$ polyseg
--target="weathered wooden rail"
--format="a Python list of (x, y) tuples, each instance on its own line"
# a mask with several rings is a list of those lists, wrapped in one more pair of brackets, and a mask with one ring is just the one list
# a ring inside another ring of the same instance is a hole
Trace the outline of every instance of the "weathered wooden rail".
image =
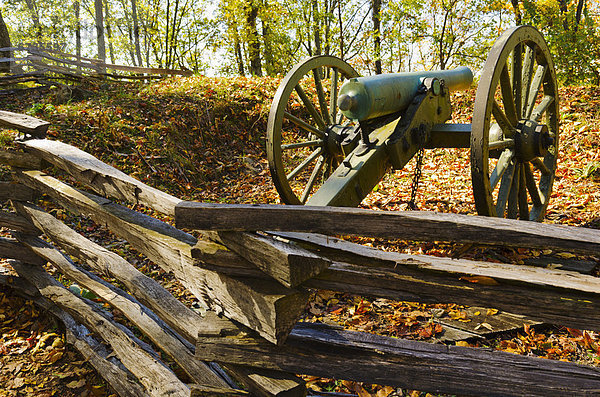
[[(502, 309), (509, 328), (542, 322), (600, 331), (600, 283), (597, 277), (566, 270), (386, 252), (326, 235), (349, 234), (428, 241), (452, 241), (526, 247), (539, 247), (596, 255), (600, 252), (600, 231), (596, 230), (449, 214), (413, 212), (391, 213), (351, 209), (262, 205), (223, 205), (186, 202), (143, 184), (77, 148), (55, 141), (34, 139), (20, 142), (20, 150), (0, 150), (0, 162), (13, 167), (14, 182), (0, 182), (0, 200), (11, 200), (14, 212), (0, 211), (0, 226), (11, 231), (12, 237), (0, 238), (0, 257), (9, 258), (18, 276), (11, 284), (38, 304), (47, 308), (66, 324), (68, 339), (122, 395), (223, 395), (302, 396), (308, 393), (298, 373), (465, 395), (594, 395), (600, 390), (600, 370), (594, 367), (516, 355), (497, 351), (404, 340), (357, 332), (322, 324), (296, 323), (307, 303), (309, 287), (404, 300), (490, 306)], [(129, 261), (89, 240), (35, 204), (35, 198), (42, 194), (75, 214), (87, 216), (108, 229), (172, 275), (210, 308), (203, 317), (185, 306), (157, 282), (139, 272)], [(184, 384), (159, 358), (155, 351), (91, 302), (70, 292), (43, 269), (46, 262), (52, 263), (64, 277), (92, 291), (99, 299), (118, 309), (162, 351), (177, 362), (195, 386)], [(200, 230), (200, 238), (111, 200), (142, 204), (174, 217), (177, 227)], [(479, 337), (484, 331), (445, 325), (444, 341)], [(43, 165), (54, 165), (91, 191), (80, 190), (42, 171)], [(116, 278), (125, 291), (100, 278), (101, 274)], [(470, 282), (475, 275), (486, 282)], [(44, 234), (53, 244), (38, 237)]]
[[(0, 52), (4, 54), (13, 54), (9, 57), (0, 58), (0, 64), (9, 64), (11, 73), (0, 77), (0, 94), (10, 94), (19, 90), (27, 90), (56, 85), (60, 86), (76, 84), (91, 80), (149, 80), (171, 75), (189, 76), (193, 73), (188, 70), (181, 70), (132, 66), (107, 63), (99, 59), (79, 56), (50, 49), (19, 46), (0, 48)], [(33, 83), (25, 87), (19, 85), (23, 83)]]

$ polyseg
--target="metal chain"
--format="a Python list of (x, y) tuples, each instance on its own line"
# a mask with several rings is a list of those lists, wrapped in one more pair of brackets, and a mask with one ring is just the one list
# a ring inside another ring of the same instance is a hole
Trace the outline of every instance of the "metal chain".
[(418, 187), (422, 172), (422, 167), (424, 155), (424, 131), (422, 128), (419, 135), (419, 149), (416, 155), (416, 162), (411, 189), (411, 197), (408, 203), (408, 209), (413, 210), (417, 210), (416, 198)]
[(417, 210), (416, 199), (417, 192), (419, 183), (421, 176), (422, 170), (422, 166), (424, 154), (424, 149), (422, 146), (417, 153), (417, 157), (416, 161), (415, 170), (413, 177), (412, 185), (411, 190), (411, 197), (407, 207), (411, 210)]

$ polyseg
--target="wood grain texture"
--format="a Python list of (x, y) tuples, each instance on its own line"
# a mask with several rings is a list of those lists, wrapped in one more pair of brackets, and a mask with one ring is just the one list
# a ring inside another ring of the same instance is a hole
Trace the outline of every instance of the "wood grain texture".
[(175, 207), (176, 227), (203, 230), (262, 231), (279, 231), (321, 233), (331, 235), (355, 235), (421, 241), (441, 241), (508, 246), (557, 249), (596, 255), (600, 250), (600, 230), (558, 225), (554, 225), (500, 218), (417, 211), (375, 211), (357, 208), (269, 205), (214, 204), (193, 202), (181, 202)]
[(39, 230), (30, 222), (25, 218), (19, 215), (5, 211), (0, 210), (0, 226), (11, 230), (16, 231), (22, 232), (30, 234), (40, 234)]
[(0, 237), (0, 258), (14, 259), (16, 260), (39, 265), (45, 264), (46, 262), (32, 251), (32, 250), (22, 244), (16, 240), (11, 238)]
[(443, 302), (492, 307), (526, 316), (530, 319), (577, 328), (600, 330), (600, 316), (595, 316), (600, 306), (600, 279), (575, 272), (526, 266), (436, 257), (424, 255), (410, 255), (383, 251), (322, 235), (278, 232), (278, 235), (304, 242), (305, 249), (311, 245), (323, 255), (334, 261), (332, 266), (304, 284), (314, 288), (330, 289), (402, 300), (438, 303)]
[(39, 267), (25, 264), (21, 264), (14, 267), (18, 274), (32, 283), (40, 290), (41, 294), (56, 304), (98, 335), (113, 348), (114, 353), (127, 369), (132, 372), (146, 389), (149, 395), (156, 396), (189, 396), (189, 388), (178, 379), (172, 371), (161, 362), (154, 355), (150, 354), (130, 332), (126, 332), (123, 327), (118, 325), (94, 306), (77, 297), (67, 290), (57, 281)]
[(19, 171), (15, 173), (16, 178), (44, 192), (72, 211), (90, 216), (96, 223), (107, 226), (116, 234), (127, 240), (137, 250), (143, 253), (166, 271), (172, 271), (178, 280), (199, 298), (204, 300), (213, 308), (259, 332), (262, 336), (275, 343), (282, 343), (303, 310), (308, 297), (307, 293), (286, 288), (273, 281), (229, 277), (194, 266), (191, 249), (197, 243), (194, 237), (158, 220), (114, 203), (107, 199), (79, 191), (61, 182), (38, 171)]
[(29, 201), (33, 200), (34, 196), (34, 191), (30, 188), (21, 184), (13, 182), (4, 181), (0, 181), (0, 201), (13, 200), (25, 201)]
[(250, 393), (242, 390), (222, 389), (214, 388), (210, 388), (200, 385), (191, 385), (191, 392), (190, 397), (225, 397), (229, 396), (233, 397), (246, 396), (250, 396)]
[(594, 395), (600, 388), (600, 369), (576, 364), (518, 355), (487, 349), (440, 345), (344, 330), (320, 324), (299, 323), (283, 346), (274, 346), (240, 334), (236, 337), (199, 339), (196, 354), (200, 359), (212, 359), (219, 356), (222, 360), (253, 366), (286, 370), (323, 377), (352, 380), (440, 393), (468, 395), (507, 396)]
[(157, 189), (153, 188), (102, 162), (93, 156), (75, 147), (57, 141), (45, 140), (29, 140), (21, 143), (25, 150), (66, 171), (78, 181), (87, 185), (99, 194), (117, 199), (146, 205), (166, 214), (174, 215), (174, 208), (181, 200)]
[(42, 160), (38, 157), (34, 155), (27, 153), (19, 151), (4, 149), (0, 149), (0, 163), (8, 165), (14, 167), (26, 169), (42, 169)]
[(269, 275), (286, 287), (295, 287), (310, 278), (318, 274), (329, 266), (329, 261), (296, 245), (284, 243), (272, 237), (249, 233), (231, 232), (222, 231), (217, 233), (210, 233), (210, 237), (237, 253), (265, 273)]
[(112, 356), (110, 351), (101, 343), (94, 338), (88, 328), (83, 325), (78, 323), (68, 314), (63, 310), (54, 305), (47, 309), (65, 325), (66, 342), (70, 344), (81, 353), (85, 360), (93, 366), (98, 372), (114, 389), (119, 391), (119, 395), (123, 397), (138, 397), (147, 396), (148, 394), (144, 388), (133, 380), (135, 377), (123, 366), (119, 360)]
[(37, 237), (27, 236), (18, 236), (19, 240), (24, 244), (29, 247), (37, 254), (57, 267), (63, 275), (93, 292), (100, 298), (119, 310), (143, 333), (149, 337), (151, 341), (173, 359), (190, 377), (195, 382), (206, 386), (219, 387), (227, 387), (226, 382), (215, 374), (207, 365), (200, 361), (194, 359), (192, 353), (177, 334), (151, 311), (131, 296), (95, 275), (83, 269), (78, 268), (71, 260), (49, 244)]
[[(445, 258), (423, 255), (410, 255), (383, 251), (327, 236), (313, 234), (276, 232), (278, 236), (295, 240), (301, 246), (333, 261), (329, 268), (303, 283), (305, 287), (322, 289), (401, 300), (436, 303), (440, 302), (492, 307), (508, 312), (528, 316), (530, 321), (542, 321), (577, 328), (600, 330), (600, 315), (596, 315), (600, 306), (600, 282), (598, 278), (574, 272), (527, 266)], [(200, 262), (198, 266), (233, 276), (240, 274), (252, 277), (267, 279), (266, 275), (240, 257), (229, 264)]]
[[(230, 320), (217, 316), (213, 311), (209, 311), (203, 316), (190, 309), (174, 297), (156, 281), (140, 272), (127, 261), (116, 254), (85, 238), (52, 216), (30, 204), (16, 203), (18, 211), (32, 222), (67, 253), (87, 264), (94, 270), (118, 279), (135, 297), (148, 307), (170, 326), (186, 339), (182, 342), (190, 352), (195, 351), (195, 343), (200, 330), (205, 329), (211, 334), (229, 335), (238, 330)], [(305, 396), (306, 389), (303, 381), (295, 375), (278, 371), (271, 371), (259, 369), (251, 369), (229, 364), (226, 368), (238, 382), (244, 385), (257, 396)]]
[(0, 127), (19, 130), (17, 131), (39, 138), (44, 138), (51, 123), (27, 115), (5, 111), (0, 111)]

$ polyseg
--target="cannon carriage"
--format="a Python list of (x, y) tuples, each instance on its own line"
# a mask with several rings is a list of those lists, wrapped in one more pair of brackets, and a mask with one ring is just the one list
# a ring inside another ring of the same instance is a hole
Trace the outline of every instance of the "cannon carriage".
[(473, 192), (477, 214), (539, 221), (544, 217), (550, 196), (556, 168), (558, 151), (558, 91), (555, 71), (549, 50), (541, 34), (533, 27), (521, 26), (505, 31), (491, 49), (479, 81), (471, 125), (447, 123), (452, 113), (450, 92), (467, 89), (472, 83), (473, 73), (466, 67), (442, 71), (386, 74), (362, 77), (346, 62), (331, 56), (311, 57), (297, 64), (285, 77), (275, 95), (268, 120), (267, 155), (273, 181), (284, 203), (313, 205), (356, 206), (370, 193), (389, 169), (401, 169), (417, 155), (417, 175), (413, 185), (413, 199), (424, 148), (470, 148), (471, 174)]

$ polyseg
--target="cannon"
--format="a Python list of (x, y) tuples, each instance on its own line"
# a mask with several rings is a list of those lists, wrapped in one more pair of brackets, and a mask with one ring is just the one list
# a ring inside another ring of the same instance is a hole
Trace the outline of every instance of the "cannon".
[(283, 203), (327, 206), (356, 206), (370, 193), (389, 169), (402, 169), (415, 155), (417, 159), (411, 202), (413, 204), (424, 150), (432, 148), (470, 148), (471, 177), (475, 206), (479, 215), (504, 217), (540, 221), (544, 216), (550, 197), (557, 163), (559, 126), (557, 81), (554, 67), (548, 47), (542, 35), (532, 26), (520, 26), (505, 31), (492, 47), (479, 80), (471, 124), (449, 124), (452, 113), (450, 92), (469, 88), (473, 79), (472, 71), (465, 67), (450, 70), (386, 74), (362, 77), (347, 62), (332, 56), (315, 56), (298, 63), (284, 78), (275, 95), (270, 111), (267, 128), (267, 156), (273, 181)]

